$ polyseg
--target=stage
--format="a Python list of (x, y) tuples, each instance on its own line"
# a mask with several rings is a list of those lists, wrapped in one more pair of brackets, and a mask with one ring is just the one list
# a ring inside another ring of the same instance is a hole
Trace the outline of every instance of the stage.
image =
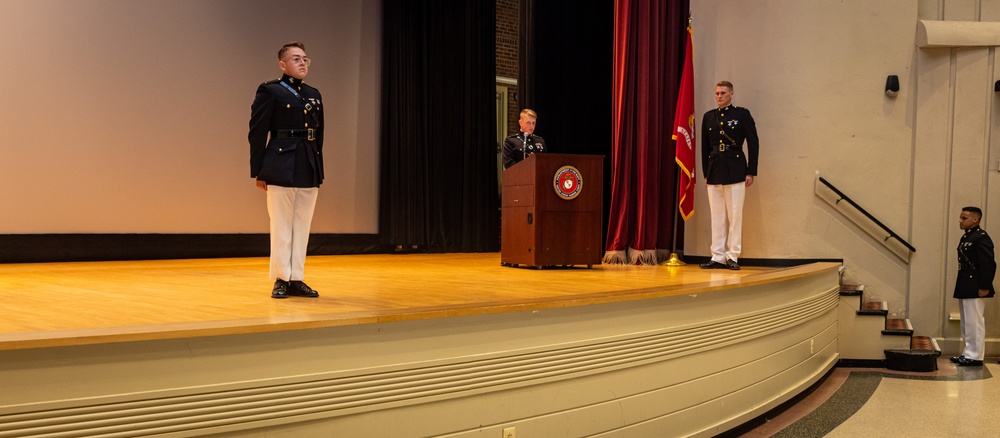
[(500, 436), (501, 430), (514, 425), (525, 436), (621, 436), (714, 435), (734, 427), (795, 396), (824, 375), (837, 362), (838, 263), (818, 263), (788, 268), (748, 268), (736, 271), (683, 267), (606, 265), (545, 269), (501, 267), (499, 253), (315, 256), (307, 259), (307, 281), (322, 297), (271, 299), (266, 258), (15, 264), (0, 265), (0, 296), (6, 301), (0, 323), (0, 436), (116, 437), (135, 436)]
[(307, 261), (307, 282), (321, 293), (320, 299), (292, 298), (281, 300), (270, 299), (271, 283), (267, 280), (268, 259), (256, 258), (17, 264), (0, 264), (0, 296), (5, 304), (4, 318), (0, 319), (0, 350), (264, 332), (543, 309), (652, 298), (742, 286), (781, 277), (779, 269), (749, 268), (739, 271), (700, 269), (694, 265), (679, 267), (648, 267), (611, 265), (545, 269), (501, 267), (498, 253), (438, 254), (314, 256)]

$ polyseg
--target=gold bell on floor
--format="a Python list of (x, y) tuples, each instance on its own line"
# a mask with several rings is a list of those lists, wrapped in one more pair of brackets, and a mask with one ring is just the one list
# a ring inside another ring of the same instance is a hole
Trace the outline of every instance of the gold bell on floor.
[(671, 252), (669, 259), (661, 263), (661, 266), (684, 266), (687, 264), (680, 260), (677, 253)]

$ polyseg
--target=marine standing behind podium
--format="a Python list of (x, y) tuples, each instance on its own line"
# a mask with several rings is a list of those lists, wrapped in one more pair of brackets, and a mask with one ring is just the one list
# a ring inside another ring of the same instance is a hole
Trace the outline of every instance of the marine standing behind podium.
[(966, 207), (961, 211), (959, 224), (964, 233), (957, 249), (959, 267), (953, 297), (959, 300), (961, 331), (965, 346), (960, 356), (950, 359), (959, 366), (982, 366), (985, 353), (985, 343), (986, 331), (984, 315), (986, 305), (984, 298), (992, 298), (995, 294), (993, 283), (997, 266), (995, 259), (994, 245), (989, 235), (980, 226), (983, 211), (976, 207)]
[[(742, 217), (746, 188), (752, 184), (757, 173), (759, 142), (754, 120), (748, 109), (732, 106), (733, 84), (727, 81), (721, 81), (716, 85), (715, 96), (718, 108), (705, 112), (702, 124), (702, 164), (705, 177), (712, 221), (712, 233), (711, 260), (699, 266), (704, 269), (725, 269), (740, 270), (738, 261), (742, 248)], [(747, 152), (742, 151), (744, 140), (747, 144)]]
[(251, 177), (256, 178), (256, 187), (266, 192), (267, 206), (270, 219), (270, 279), (274, 281), (271, 298), (286, 298), (290, 296), (317, 297), (319, 293), (304, 283), (304, 267), (310, 230), (319, 187), (324, 178), (322, 150), (323, 144), (323, 114), (320, 91), (302, 82), (308, 73), (311, 62), (301, 42), (293, 42), (283, 46), (278, 53), (278, 65), (283, 74), (281, 78), (263, 83), (258, 87), (252, 107), (249, 125), (250, 161)]
[(520, 113), (519, 120), (520, 132), (510, 136), (505, 140), (502, 151), (503, 155), (503, 167), (506, 169), (523, 160), (533, 153), (540, 152), (546, 152), (544, 140), (539, 136), (533, 134), (536, 126), (537, 119), (537, 115), (532, 109), (523, 109)]

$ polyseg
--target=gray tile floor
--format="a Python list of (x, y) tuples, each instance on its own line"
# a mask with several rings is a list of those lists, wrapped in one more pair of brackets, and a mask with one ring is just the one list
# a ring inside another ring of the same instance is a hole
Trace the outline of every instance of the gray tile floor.
[(796, 438), (823, 437), (994, 437), (1000, 435), (1000, 382), (992, 376), (1000, 371), (996, 359), (987, 360), (985, 367), (957, 367), (942, 356), (938, 362), (939, 371), (929, 373), (911, 373), (869, 368), (835, 368), (819, 387), (793, 406), (762, 425), (742, 435), (747, 438), (769, 437)]

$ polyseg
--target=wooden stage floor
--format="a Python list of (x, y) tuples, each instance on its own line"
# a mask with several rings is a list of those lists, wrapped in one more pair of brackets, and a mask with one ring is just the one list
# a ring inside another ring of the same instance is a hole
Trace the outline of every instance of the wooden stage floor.
[(5, 350), (263, 332), (553, 308), (662, 297), (753, 285), (797, 276), (809, 268), (746, 268), (742, 271), (702, 270), (695, 265), (681, 267), (600, 265), (591, 268), (530, 269), (499, 266), (499, 253), (313, 256), (306, 263), (306, 281), (322, 295), (317, 299), (300, 298), (270, 299), (271, 284), (267, 279), (268, 259), (255, 258), (18, 264), (0, 264), (0, 298), (4, 302), (0, 324), (0, 350)]

